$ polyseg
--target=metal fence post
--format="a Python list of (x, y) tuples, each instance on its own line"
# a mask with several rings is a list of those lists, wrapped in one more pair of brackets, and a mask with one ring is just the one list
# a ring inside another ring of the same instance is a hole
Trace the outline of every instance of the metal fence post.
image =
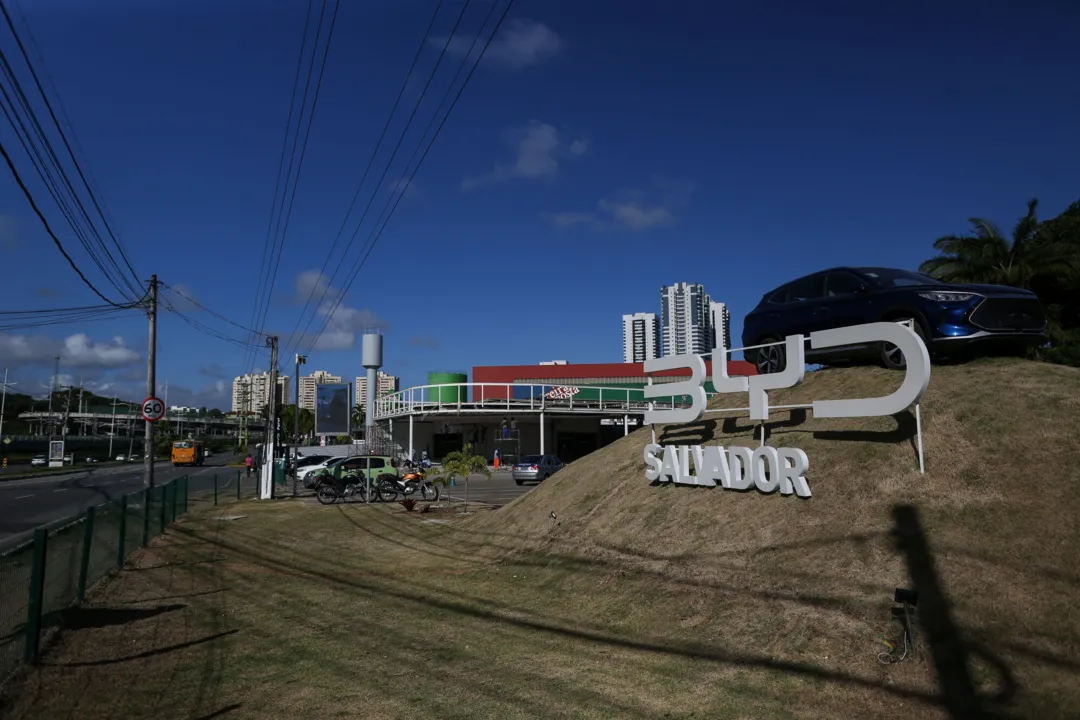
[(213, 476), (214, 506), (218, 506), (218, 497), (219, 489), (218, 476), (216, 472)]
[(120, 518), (117, 557), (117, 568), (122, 570), (126, 555), (125, 551), (126, 539), (126, 531), (129, 496), (124, 494), (120, 501), (120, 510), (121, 514)]
[(184, 475), (184, 491), (182, 507), (182, 512), (186, 514), (189, 508), (190, 490), (190, 475)]
[(35, 662), (37, 658), (40, 644), (40, 636), (45, 578), (46, 551), (48, 535), (44, 528), (38, 528), (34, 530), (33, 543), (33, 557), (25, 629), (24, 660), (29, 663)]
[(81, 604), (84, 600), (92, 548), (94, 521), (96, 513), (96, 507), (89, 507), (86, 512), (81, 559), (76, 591), (77, 601)]
[(143, 492), (143, 533), (142, 546), (145, 547), (148, 545), (150, 536), (150, 519), (152, 495), (152, 488), (146, 487)]
[(237, 482), (236, 499), (239, 500), (241, 499), (241, 487), (242, 471), (238, 470), (237, 473)]
[(170, 484), (172, 486), (171, 501), (171, 512), (170, 523), (175, 521), (178, 515), (177, 513), (178, 499), (178, 486), (181, 482), (181, 478), (178, 478), (173, 480)]
[(167, 504), (168, 484), (161, 486), (161, 497), (159, 521), (159, 534), (163, 534), (167, 525), (167, 513), (168, 509)]

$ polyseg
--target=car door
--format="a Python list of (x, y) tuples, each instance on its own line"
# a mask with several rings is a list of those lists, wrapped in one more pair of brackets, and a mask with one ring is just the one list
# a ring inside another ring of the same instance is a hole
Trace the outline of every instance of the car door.
[(834, 271), (825, 274), (823, 287), (824, 295), (817, 308), (814, 330), (822, 330), (857, 325), (872, 321), (870, 310), (870, 301), (865, 292), (866, 286), (863, 280), (852, 273), (844, 271)]
[(824, 298), (823, 275), (819, 273), (799, 279), (789, 284), (783, 312), (784, 318), (784, 337), (794, 334), (807, 334), (817, 329), (822, 329), (817, 327), (819, 320), (819, 310)]

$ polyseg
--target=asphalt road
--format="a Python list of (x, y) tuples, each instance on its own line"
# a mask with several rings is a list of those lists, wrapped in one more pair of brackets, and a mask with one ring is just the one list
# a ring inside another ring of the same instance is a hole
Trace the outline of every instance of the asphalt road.
[[(468, 496), (469, 502), (478, 502), (491, 505), (501, 506), (536, 487), (537, 483), (529, 483), (519, 486), (515, 483), (509, 471), (494, 471), (490, 480), (480, 475), (470, 476), (468, 490)], [(465, 500), (465, 487), (464, 483), (459, 482), (449, 490), (450, 499), (456, 501)]]
[[(143, 489), (143, 465), (139, 463), (127, 466), (93, 468), (81, 472), (59, 476), (6, 481), (0, 482), (0, 550), (30, 535), (34, 528), (76, 516), (88, 508)], [(162, 484), (180, 476), (189, 475), (191, 492), (213, 490), (213, 474), (218, 473), (221, 492), (235, 492), (236, 468), (224, 468), (224, 458), (215, 463), (193, 468), (173, 468), (170, 462), (156, 463), (155, 468), (155, 484)], [(246, 481), (251, 484), (249, 490), (254, 490), (254, 481)]]

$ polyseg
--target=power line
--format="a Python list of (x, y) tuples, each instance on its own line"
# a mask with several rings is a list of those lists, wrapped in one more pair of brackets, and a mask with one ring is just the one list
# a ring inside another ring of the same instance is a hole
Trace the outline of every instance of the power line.
[(262, 335), (259, 331), (251, 329), (251, 328), (240, 324), (219, 313), (207, 307), (202, 303), (180, 290), (163, 282), (158, 281), (162, 287), (175, 294), (211, 315), (212, 315), (225, 322), (247, 332)]
[(135, 271), (120, 242), (113, 231), (93, 189), (75, 155), (35, 69), (24, 44), (16, 30), (14, 23), (3, 0), (0, 0), (0, 8), (34, 81), (36, 87), (44, 102), (50, 117), (57, 128), (61, 139), (75, 168), (77, 173), (88, 193), (94, 207), (101, 218), (108, 234), (124, 262), (134, 282), (130, 282), (125, 276), (129, 288), (138, 295), (137, 287), (141, 284), (139, 276)]
[[(342, 255), (342, 265), (355, 241), (357, 235), (390, 169), (435, 76), (445, 56), (451, 42), (472, 0), (466, 0), (460, 12), (450, 33), (445, 40), (443, 47), (417, 101), (414, 106), (404, 127), (367, 203)], [(296, 341), (297, 347), (301, 344), (317, 313), (317, 309), (324, 303), (341, 268), (341, 263), (335, 269), (325, 287), (319, 301), (315, 306), (316, 310), (309, 318), (304, 331)], [(340, 296), (336, 302), (340, 304)], [(346, 223), (348, 218), (346, 214)]]
[[(435, 131), (430, 141), (420, 157), (407, 182), (389, 209), (389, 213), (377, 233), (373, 230), (370, 244), (366, 252), (349, 277), (348, 281), (331, 309), (326, 315), (323, 323), (308, 348), (309, 353), (325, 329), (383, 233), (410, 184), (422, 165), (432, 147), (482, 59), (513, 5), (514, 0), (509, 0), (477, 58)], [(498, 4), (498, 0), (494, 0), (492, 10)]]
[(106, 303), (115, 307), (124, 307), (114, 302), (101, 293), (87, 278), (75, 263), (65, 249), (63, 245), (51, 228), (47, 220), (37, 205), (10, 157), (2, 142), (0, 142), (0, 154), (3, 158), (17, 183), (47, 232), (63, 256), (82, 281), (100, 298)]
[[(324, 277), (339, 242), (369, 174), (402, 98), (436, 21), (444, 0), (439, 0), (414, 55), (408, 71), (402, 82), (392, 107), (361, 177), (360, 181), (325, 260), (319, 272), (319, 278)], [(297, 340), (295, 335), (309, 307), (317, 286), (313, 284), (311, 289), (292, 331), (289, 335), (291, 345), (299, 346), (302, 337)]]

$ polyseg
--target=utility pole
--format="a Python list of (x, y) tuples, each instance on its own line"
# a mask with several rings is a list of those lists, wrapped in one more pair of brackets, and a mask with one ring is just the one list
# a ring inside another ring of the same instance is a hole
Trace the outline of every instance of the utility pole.
[(16, 385), (16, 382), (8, 383), (8, 369), (5, 369), (4, 380), (2, 384), (2, 399), (0, 399), (0, 441), (3, 441), (3, 425), (4, 413), (6, 405), (6, 395), (9, 387)]
[(49, 435), (50, 441), (55, 433), (55, 421), (52, 414), (53, 408), (53, 396), (56, 390), (56, 386), (59, 374), (60, 355), (55, 355), (55, 367), (53, 375), (50, 382), (50, 388), (48, 409), (49, 427)]
[(264, 436), (260, 495), (260, 499), (271, 499), (273, 495), (273, 476), (277, 435), (277, 416), (278, 340), (278, 336), (267, 336), (266, 343), (271, 349), (271, 358), (269, 376), (269, 391), (267, 420)]
[[(300, 366), (306, 363), (306, 356), (298, 354), (295, 355), (295, 398), (293, 438), (294, 448), (294, 468), (299, 459), (299, 455), (300, 435), (299, 431), (300, 409)], [(294, 469), (293, 484), (293, 498), (297, 496), (297, 474)]]
[(115, 437), (116, 423), (115, 414), (117, 402), (117, 397), (115, 393), (112, 405), (112, 415), (109, 442), (108, 460), (113, 460), (113, 441)]
[[(156, 274), (153, 274), (150, 279), (148, 312), (149, 320), (149, 339), (148, 362), (147, 397), (156, 397), (156, 336), (158, 283)], [(154, 487), (154, 422), (145, 421), (144, 448), (144, 486), (149, 487)]]

